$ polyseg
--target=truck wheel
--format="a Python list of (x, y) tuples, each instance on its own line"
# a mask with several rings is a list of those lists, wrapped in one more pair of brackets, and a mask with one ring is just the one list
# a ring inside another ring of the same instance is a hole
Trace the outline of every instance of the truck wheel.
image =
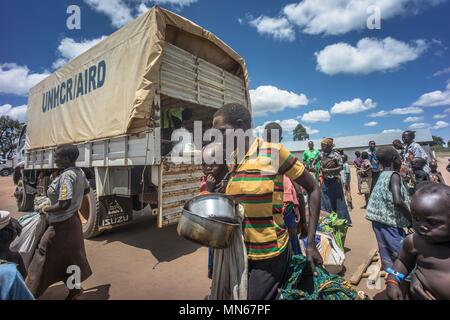
[(3, 177), (9, 176), (10, 172), (10, 170), (5, 168), (4, 170), (3, 168), (0, 172), (0, 176), (4, 176)]
[(104, 210), (103, 205), (99, 201), (97, 197), (96, 190), (91, 186), (90, 192), (84, 196), (81, 207), (79, 211), (79, 215), (82, 225), (84, 239), (89, 239), (97, 236), (103, 233), (98, 229), (102, 210)]
[(27, 194), (26, 191), (25, 185), (22, 178), (20, 178), (16, 186), (16, 189), (14, 194), (16, 199), (17, 206), (19, 211), (30, 211), (33, 209), (34, 205), (34, 194)]

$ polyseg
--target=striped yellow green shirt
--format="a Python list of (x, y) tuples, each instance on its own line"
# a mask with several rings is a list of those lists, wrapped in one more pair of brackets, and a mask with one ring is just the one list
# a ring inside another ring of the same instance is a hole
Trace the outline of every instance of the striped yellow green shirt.
[(230, 195), (244, 207), (244, 236), (249, 259), (256, 260), (261, 260), (275, 257), (282, 253), (288, 244), (288, 235), (282, 214), (283, 202), (283, 174), (294, 181), (304, 173), (304, 167), (283, 145), (265, 142), (261, 139), (256, 139), (243, 160), (238, 166), (226, 189), (226, 194)]

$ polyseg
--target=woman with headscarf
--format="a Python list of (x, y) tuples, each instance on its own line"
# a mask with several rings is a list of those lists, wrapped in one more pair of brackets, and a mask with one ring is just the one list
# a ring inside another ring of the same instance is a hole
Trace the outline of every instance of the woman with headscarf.
[(341, 155), (334, 149), (334, 140), (331, 138), (326, 138), (321, 143), (322, 150), (320, 155), (321, 169), (323, 177), (322, 194), (321, 209), (328, 212), (336, 212), (340, 219), (346, 219), (350, 227), (352, 224), (345, 199), (341, 179), (341, 175), (340, 173), (343, 168), (343, 161)]
[(28, 275), (26, 282), (32, 293), (37, 297), (41, 296), (50, 285), (62, 281), (69, 287), (69, 293), (66, 300), (76, 299), (84, 292), (78, 283), (69, 286), (67, 282), (72, 273), (68, 273), (68, 266), (75, 266), (79, 274), (80, 283), (85, 280), (93, 273), (87, 260), (82, 232), (82, 226), (78, 214), (84, 195), (90, 192), (89, 183), (83, 171), (75, 165), (79, 152), (76, 146), (68, 144), (58, 146), (54, 156), (56, 166), (62, 170), (59, 175), (52, 182), (47, 191), (51, 204), (42, 208), (42, 213), (47, 216), (48, 226), (40, 240), (28, 270)]

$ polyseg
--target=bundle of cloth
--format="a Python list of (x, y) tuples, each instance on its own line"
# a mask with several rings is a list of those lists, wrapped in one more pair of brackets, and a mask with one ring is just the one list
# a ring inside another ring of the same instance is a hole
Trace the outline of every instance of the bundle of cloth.
[(296, 255), (292, 257), (290, 266), (291, 270), (290, 276), (281, 289), (277, 298), (279, 300), (369, 300), (368, 296), (363, 292), (354, 290), (350, 284), (340, 276), (328, 273), (324, 268), (320, 266), (316, 268), (317, 276), (314, 276), (309, 269), (305, 256), (301, 255)]
[(21, 226), (22, 230), (21, 234), (11, 243), (10, 248), (11, 251), (16, 252), (20, 254), (27, 269), (33, 257), (36, 248), (47, 226), (46, 216), (39, 213), (43, 207), (50, 204), (50, 201), (47, 197), (43, 196), (41, 197), (36, 197), (34, 201), (34, 212), (21, 216), (18, 220)]

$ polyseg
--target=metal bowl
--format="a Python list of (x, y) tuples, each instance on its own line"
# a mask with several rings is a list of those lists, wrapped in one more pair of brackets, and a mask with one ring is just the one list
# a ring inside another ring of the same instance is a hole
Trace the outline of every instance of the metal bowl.
[(229, 247), (231, 242), (234, 230), (240, 224), (226, 222), (200, 216), (185, 209), (184, 208), (178, 224), (177, 231), (179, 235), (189, 240), (202, 245), (218, 249), (221, 249)]
[(198, 216), (210, 219), (218, 220), (227, 222), (232, 223), (238, 223), (237, 214), (237, 203), (230, 197), (222, 194), (216, 193), (209, 193), (211, 194), (201, 195), (197, 196), (190, 200), (186, 203), (184, 209)]

